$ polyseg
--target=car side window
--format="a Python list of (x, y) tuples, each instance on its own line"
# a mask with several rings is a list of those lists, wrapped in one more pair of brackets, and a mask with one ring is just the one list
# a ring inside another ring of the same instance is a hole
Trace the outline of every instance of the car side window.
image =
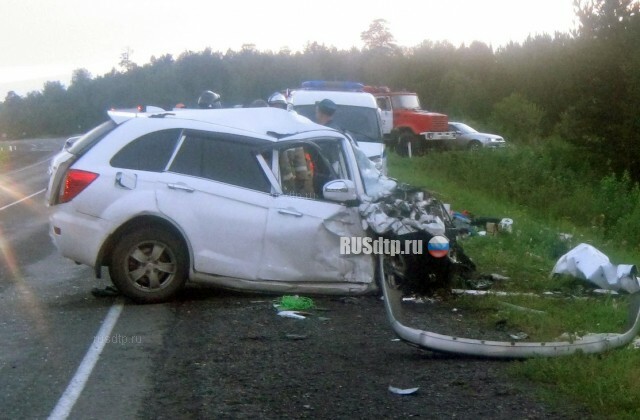
[(210, 136), (195, 134), (188, 134), (184, 140), (169, 169), (169, 171), (221, 182), (267, 193), (271, 191), (271, 186), (255, 156), (255, 145), (244, 143), (235, 139), (222, 136)]
[(390, 106), (388, 98), (384, 97), (378, 97), (376, 99), (378, 107), (383, 111), (388, 111), (390, 110)]
[(129, 143), (113, 156), (110, 162), (111, 166), (119, 168), (157, 172), (163, 171), (168, 163), (172, 155), (181, 132), (181, 129), (168, 129), (149, 133), (138, 138)]
[(320, 140), (315, 143), (317, 147), (307, 144), (301, 144), (294, 147), (279, 149), (277, 162), (280, 184), (282, 191), (286, 195), (315, 199), (323, 199), (323, 187), (327, 182), (337, 179), (350, 179), (345, 157), (340, 142), (330, 140), (324, 141)]

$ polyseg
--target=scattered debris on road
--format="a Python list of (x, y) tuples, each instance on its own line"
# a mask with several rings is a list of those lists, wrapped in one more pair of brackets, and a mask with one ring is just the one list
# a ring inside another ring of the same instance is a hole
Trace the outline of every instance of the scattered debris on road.
[(301, 320), (306, 319), (307, 315), (309, 315), (310, 314), (306, 313), (295, 311), (278, 311), (278, 316), (286, 318), (299, 319)]
[(114, 287), (112, 286), (107, 286), (104, 288), (94, 288), (91, 290), (91, 294), (96, 297), (115, 297), (120, 296), (120, 292)]
[(410, 395), (416, 393), (419, 389), (419, 387), (403, 389), (399, 388), (389, 385), (388, 390), (393, 393), (399, 395)]
[(543, 315), (547, 313), (544, 311), (534, 309), (521, 306), (512, 304), (507, 302), (499, 301), (501, 302), (497, 302), (502, 306), (506, 308), (511, 309), (522, 312), (526, 312), (531, 313)]
[(278, 299), (275, 306), (279, 309), (284, 310), (307, 310), (315, 308), (315, 304), (311, 298), (294, 295), (286, 295)]
[(517, 332), (519, 333), (509, 334), (509, 337), (514, 340), (519, 341), (527, 339), (529, 337), (527, 333), (523, 332)]

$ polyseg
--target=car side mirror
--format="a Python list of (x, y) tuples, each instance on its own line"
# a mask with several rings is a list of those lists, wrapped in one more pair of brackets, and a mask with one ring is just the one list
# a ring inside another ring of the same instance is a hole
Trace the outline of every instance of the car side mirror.
[(337, 180), (334, 180), (327, 183), (323, 186), (323, 195), (324, 199), (337, 202), (347, 202), (357, 200), (357, 195), (354, 182), (348, 180), (341, 179)]

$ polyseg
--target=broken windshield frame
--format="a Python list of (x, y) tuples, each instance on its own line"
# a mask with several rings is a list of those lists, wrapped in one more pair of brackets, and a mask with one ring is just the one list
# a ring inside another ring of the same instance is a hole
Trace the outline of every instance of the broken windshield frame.
[(375, 163), (368, 158), (365, 153), (354, 144), (351, 145), (354, 152), (360, 175), (366, 194), (375, 199), (385, 195), (391, 192), (397, 186), (397, 182), (387, 177), (380, 172), (375, 165)]

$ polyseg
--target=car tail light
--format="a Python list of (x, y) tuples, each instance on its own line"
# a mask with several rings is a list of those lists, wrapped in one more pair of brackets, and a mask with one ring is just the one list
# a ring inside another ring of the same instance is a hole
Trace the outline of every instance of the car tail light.
[(71, 201), (95, 180), (99, 175), (95, 173), (86, 171), (72, 169), (67, 172), (60, 194), (60, 203), (65, 203)]

